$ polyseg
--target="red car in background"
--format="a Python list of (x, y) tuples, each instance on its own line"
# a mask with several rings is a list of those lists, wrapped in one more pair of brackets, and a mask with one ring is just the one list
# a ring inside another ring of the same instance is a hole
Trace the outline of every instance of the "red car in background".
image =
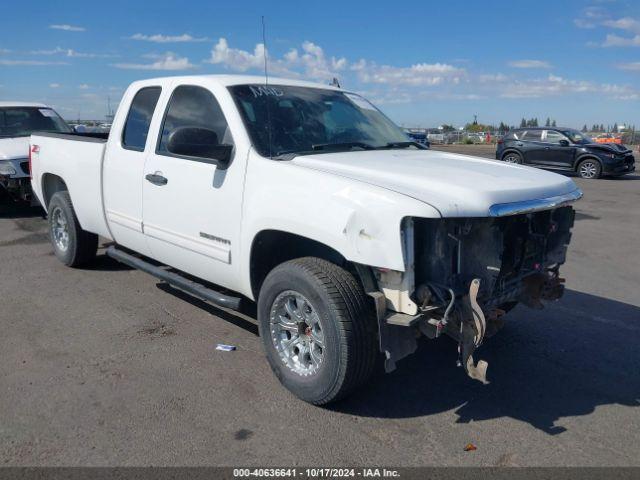
[(622, 144), (622, 138), (609, 133), (605, 133), (593, 138), (596, 144), (597, 143), (609, 143)]

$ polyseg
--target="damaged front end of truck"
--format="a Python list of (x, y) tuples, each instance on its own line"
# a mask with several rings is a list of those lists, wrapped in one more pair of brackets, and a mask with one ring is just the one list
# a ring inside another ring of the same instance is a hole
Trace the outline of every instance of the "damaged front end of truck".
[[(404, 218), (402, 232), (406, 269), (403, 273), (377, 269), (375, 276), (382, 294), (377, 297), (379, 320), (380, 347), (386, 358), (385, 369), (392, 371), (397, 361), (415, 351), (420, 334), (434, 340), (445, 333), (458, 343), (458, 364), (474, 379), (487, 383), (487, 363), (483, 361), (474, 362), (473, 354), (486, 338), (495, 334), (504, 324), (504, 315), (520, 303), (535, 309), (543, 308), (543, 302), (559, 299), (563, 295), (564, 281), (559, 272), (560, 266), (564, 263), (574, 221), (574, 210), (566, 201), (549, 209), (506, 209), (496, 206), (487, 218)], [(383, 301), (386, 305), (385, 312), (392, 310), (391, 314), (381, 314)], [(572, 201), (582, 196), (578, 190)]]

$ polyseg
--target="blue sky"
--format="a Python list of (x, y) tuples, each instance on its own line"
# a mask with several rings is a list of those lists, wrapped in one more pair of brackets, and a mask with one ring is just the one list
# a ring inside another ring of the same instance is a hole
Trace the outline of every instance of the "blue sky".
[(66, 119), (104, 117), (108, 96), (115, 106), (129, 82), (137, 79), (170, 75), (224, 73), (262, 73), (261, 15), (265, 15), (271, 74), (327, 82), (336, 75), (344, 86), (367, 96), (399, 124), (411, 126), (463, 125), (477, 114), (479, 121), (518, 124), (521, 117), (555, 118), (559, 124), (580, 127), (585, 123), (634, 123), (640, 127), (640, 0), (432, 2), (406, 0), (402, 2), (272, 2), (218, 1), (144, 2), (113, 0), (106, 2), (29, 1), (7, 2), (0, 17), (0, 100), (44, 101), (56, 107)]

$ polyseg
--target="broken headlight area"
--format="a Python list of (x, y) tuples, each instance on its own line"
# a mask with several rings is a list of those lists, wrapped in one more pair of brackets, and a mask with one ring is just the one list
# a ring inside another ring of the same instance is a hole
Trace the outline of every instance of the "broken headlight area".
[[(486, 362), (473, 363), (473, 352), (488, 337), (496, 333), (505, 324), (502, 317), (519, 303), (532, 308), (543, 308), (543, 301), (561, 298), (564, 289), (563, 280), (559, 275), (559, 267), (564, 263), (574, 220), (573, 207), (562, 207), (557, 209), (495, 218), (414, 219), (409, 227), (413, 232), (413, 272), (415, 289), (411, 297), (418, 306), (418, 314), (406, 322), (430, 338), (438, 338), (443, 332), (458, 341), (459, 363), (472, 378), (486, 382)], [(384, 333), (389, 339), (400, 332), (390, 327)], [(391, 318), (387, 322), (399, 327), (402, 323)], [(395, 361), (409, 353), (408, 350), (396, 356)], [(397, 340), (391, 339), (390, 344), (398, 344)]]

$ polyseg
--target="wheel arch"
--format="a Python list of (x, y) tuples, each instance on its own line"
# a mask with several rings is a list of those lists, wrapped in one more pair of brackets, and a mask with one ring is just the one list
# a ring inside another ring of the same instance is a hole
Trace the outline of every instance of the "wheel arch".
[(43, 173), (41, 181), (42, 189), (42, 193), (44, 204), (45, 209), (48, 209), (49, 204), (54, 194), (60, 191), (68, 191), (68, 188), (63, 178), (55, 174), (49, 173)]
[(250, 279), (251, 289), (254, 299), (258, 298), (261, 286), (269, 272), (278, 265), (297, 258), (308, 257), (317, 257), (339, 266), (353, 274), (363, 287), (367, 288), (374, 277), (370, 267), (353, 263), (349, 261), (339, 252), (330, 246), (311, 238), (280, 230), (266, 229), (257, 233), (253, 239), (250, 251)]

